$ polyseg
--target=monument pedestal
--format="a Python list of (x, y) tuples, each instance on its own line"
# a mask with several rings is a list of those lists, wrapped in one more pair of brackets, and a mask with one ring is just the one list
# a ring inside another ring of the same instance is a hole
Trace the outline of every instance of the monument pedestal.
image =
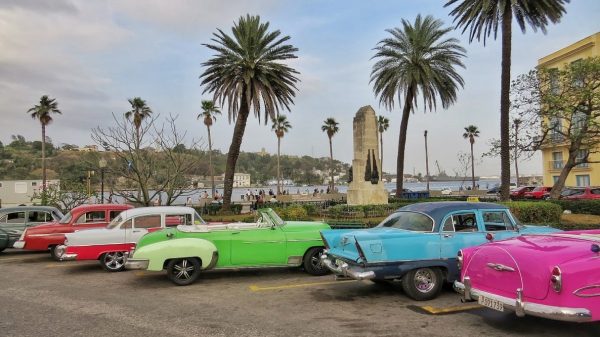
[(354, 118), (353, 123), (354, 157), (352, 164), (352, 178), (347, 193), (347, 204), (349, 205), (388, 204), (388, 194), (381, 179), (382, 176), (381, 163), (379, 156), (379, 148), (377, 122), (375, 112), (371, 106), (366, 106), (359, 109)]

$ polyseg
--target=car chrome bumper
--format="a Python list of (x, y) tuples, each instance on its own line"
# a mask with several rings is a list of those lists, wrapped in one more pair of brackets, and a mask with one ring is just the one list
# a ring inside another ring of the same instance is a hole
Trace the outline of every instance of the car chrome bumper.
[(64, 245), (60, 245), (55, 248), (56, 255), (59, 257), (60, 261), (72, 261), (77, 259), (78, 254), (73, 253), (69, 254), (66, 253), (67, 246)]
[(504, 308), (515, 312), (518, 317), (522, 317), (528, 315), (557, 320), (572, 322), (590, 322), (592, 319), (592, 314), (590, 310), (583, 308), (574, 308), (550, 306), (541, 304), (533, 303), (523, 302), (522, 297), (522, 289), (517, 289), (515, 298), (510, 298), (479, 290), (471, 287), (471, 282), (469, 277), (465, 277), (463, 282), (454, 281), (454, 289), (462, 295), (461, 301), (476, 301), (481, 296), (502, 302)]
[(23, 249), (25, 245), (25, 241), (18, 240), (20, 241), (16, 241), (13, 245), (13, 248), (22, 249)]
[(149, 260), (147, 259), (130, 259), (132, 258), (126, 260), (125, 267), (126, 269), (131, 270), (147, 269), (149, 264)]
[(357, 271), (344, 262), (340, 265), (338, 265), (330, 259), (327, 254), (322, 254), (321, 259), (322, 263), (335, 274), (340, 275), (354, 279), (359, 280), (367, 280), (375, 278), (375, 273), (372, 271)]

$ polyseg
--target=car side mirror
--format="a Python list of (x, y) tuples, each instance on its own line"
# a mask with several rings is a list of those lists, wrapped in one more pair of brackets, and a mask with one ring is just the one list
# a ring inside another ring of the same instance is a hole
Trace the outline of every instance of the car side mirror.
[(170, 239), (173, 238), (174, 234), (172, 232), (168, 232), (167, 234), (166, 232), (166, 237)]

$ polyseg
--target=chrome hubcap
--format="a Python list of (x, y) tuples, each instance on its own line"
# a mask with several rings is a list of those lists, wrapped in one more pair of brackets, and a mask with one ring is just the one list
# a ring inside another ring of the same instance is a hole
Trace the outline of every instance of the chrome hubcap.
[(195, 269), (192, 263), (191, 263), (186, 259), (184, 259), (174, 265), (174, 269), (173, 272), (176, 278), (179, 279), (190, 279)]
[(311, 257), (310, 261), (312, 266), (316, 269), (322, 269), (324, 268), (323, 264), (321, 260), (321, 256), (323, 252), (322, 250), (319, 250)]
[(414, 279), (414, 283), (415, 287), (419, 292), (426, 293), (430, 292), (434, 287), (436, 283), (435, 275), (433, 273), (430, 269), (419, 269), (415, 274)]
[(123, 252), (111, 252), (105, 254), (103, 261), (106, 267), (112, 270), (120, 269), (124, 264), (124, 256)]

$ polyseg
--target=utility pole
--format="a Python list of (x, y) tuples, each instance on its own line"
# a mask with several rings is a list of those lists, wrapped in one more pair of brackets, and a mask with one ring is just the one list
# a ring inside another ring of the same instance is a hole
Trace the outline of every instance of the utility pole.
[(426, 175), (427, 191), (429, 194), (430, 190), (430, 186), (429, 182), (430, 178), (429, 174), (428, 157), (428, 151), (427, 136), (428, 132), (426, 129), (424, 132), (425, 146), (426, 164)]
[(518, 129), (521, 122), (521, 120), (519, 119), (515, 119), (514, 122), (515, 131), (514, 156), (515, 167), (516, 179), (516, 187), (520, 186), (519, 185), (519, 180), (518, 159)]

